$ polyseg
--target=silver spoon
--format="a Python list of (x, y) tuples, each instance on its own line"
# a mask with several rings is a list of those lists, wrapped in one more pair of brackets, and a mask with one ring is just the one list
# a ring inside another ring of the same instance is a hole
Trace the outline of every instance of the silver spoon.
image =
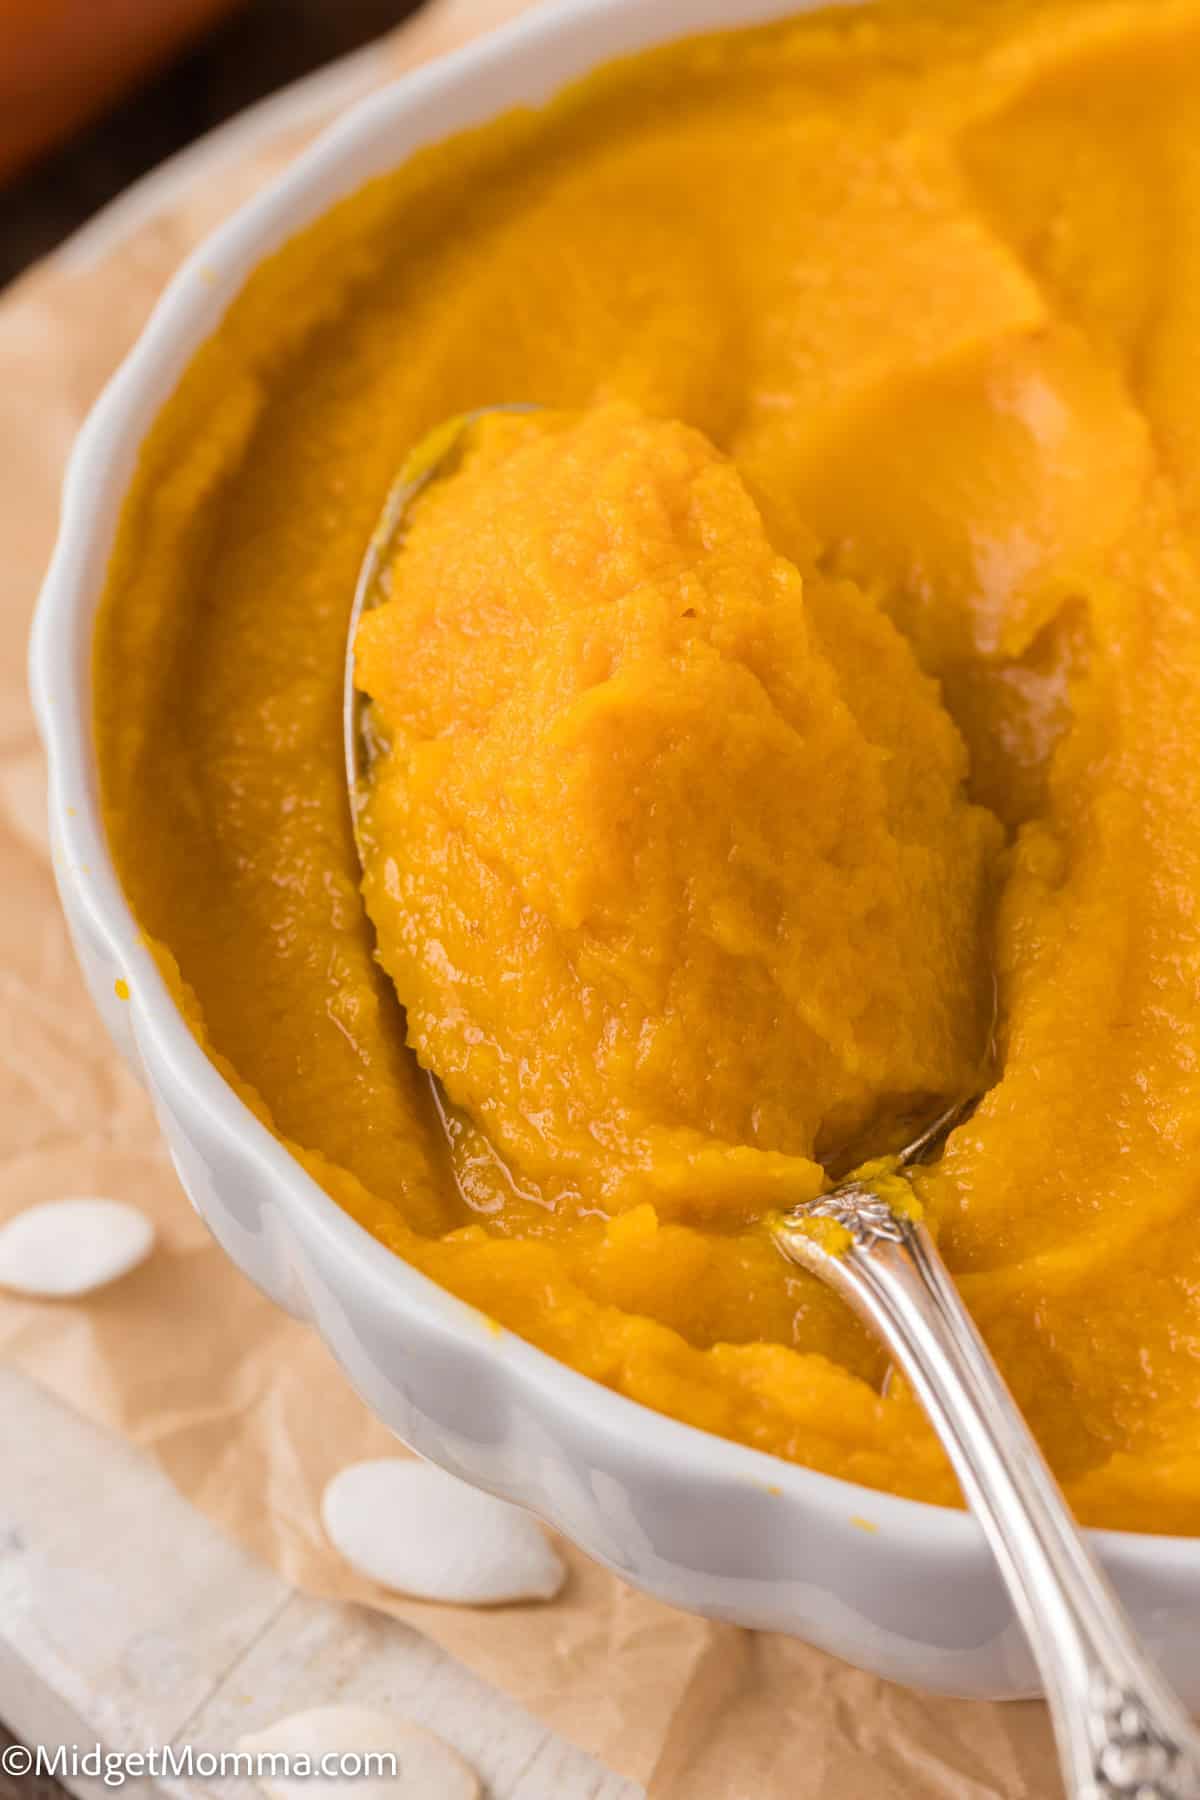
[(343, 674), (343, 744), (352, 826), (360, 864), (366, 860), (358, 822), (372, 763), (379, 747), (372, 728), (369, 703), (354, 684), (354, 644), (361, 615), (386, 599), (386, 578), (394, 552), (402, 537), (412, 502), (431, 482), (449, 472), (465, 434), (478, 420), (493, 414), (518, 414), (539, 410), (531, 404), (511, 403), (478, 408), (448, 420), (426, 435), (412, 452), (387, 495), (361, 565), (349, 618)]
[[(998, 1564), (1041, 1675), (1070, 1800), (1200, 1800), (1200, 1738), (1184, 1707), (1153, 1663), (1076, 1524), (1060, 1489), (968, 1311), (925, 1225), (902, 1202), (913, 1169), (939, 1156), (951, 1132), (975, 1111), (978, 1095), (949, 1108), (886, 1165), (867, 1164), (823, 1195), (766, 1222), (779, 1251), (835, 1289), (881, 1338), (923, 1403)], [(344, 677), (345, 758), (356, 844), (362, 857), (358, 815), (376, 746), (367, 706), (354, 687), (353, 639), (363, 611), (385, 597), (385, 577), (413, 500), (431, 481), (449, 471), (464, 431), (487, 412), (533, 410), (512, 406), (479, 409), (439, 430), (391, 488), (362, 566), (350, 618)], [(814, 1221), (843, 1228), (845, 1248), (830, 1248), (830, 1234)]]
[[(1195, 1800), (1200, 1794), (1200, 1739), (1183, 1706), (1153, 1663), (1072, 1516), (1063, 1494), (946, 1269), (927, 1227), (888, 1197), (887, 1188), (939, 1154), (952, 1130), (975, 1110), (973, 1101), (952, 1107), (897, 1157), (882, 1179), (869, 1165), (819, 1198), (770, 1219), (769, 1229), (783, 1254), (830, 1284), (883, 1340), (924, 1405), (999, 1566), (1042, 1678), (1068, 1793), (1075, 1800)], [(829, 1240), (808, 1227), (816, 1219), (843, 1227), (850, 1240), (841, 1252), (822, 1247)]]

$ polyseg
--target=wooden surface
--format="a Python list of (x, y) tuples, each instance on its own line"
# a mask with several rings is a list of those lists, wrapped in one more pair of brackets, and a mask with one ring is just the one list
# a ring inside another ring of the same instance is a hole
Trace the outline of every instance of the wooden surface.
[(0, 189), (0, 286), (55, 246), (146, 171), (252, 102), (380, 35), (415, 10), (420, 0), (245, 0), (238, 15), (209, 33), (148, 85), (67, 144), (43, 157), (36, 165)]
[[(186, 1504), (146, 1458), (83, 1421), (14, 1372), (0, 1369), (0, 1750), (15, 1741), (134, 1752), (165, 1744), (231, 1751), (241, 1735), (294, 1710), (343, 1698), (382, 1707), (434, 1729), (462, 1752), (484, 1778), (489, 1800), (640, 1800), (641, 1790), (605, 1771), (416, 1633), (376, 1614), (309, 1601), (226, 1541)], [(145, 171), (257, 98), (379, 34), (413, 10), (413, 0), (249, 0), (241, 15), (197, 47), (135, 99), (0, 192), (0, 283), (59, 243)], [(120, 1791), (83, 1777), (70, 1786), (90, 1800), (120, 1792), (132, 1800), (168, 1793), (182, 1800), (246, 1800), (258, 1791), (245, 1782), (130, 1781)], [(0, 1774), (0, 1800), (63, 1800), (63, 1789), (51, 1779)]]
[[(223, 1537), (179, 1497), (148, 1459), (82, 1420), (12, 1371), (0, 1367), (0, 1412), (5, 1434), (0, 1464), (0, 1694), (10, 1730), (23, 1741), (131, 1751), (169, 1744), (216, 1752), (236, 1749), (238, 1738), (292, 1711), (340, 1699), (382, 1708), (431, 1728), (456, 1747), (481, 1774), (489, 1800), (642, 1800), (642, 1792), (572, 1747), (410, 1629), (364, 1609), (340, 1607), (301, 1596)], [(150, 1800), (162, 1793), (184, 1800), (262, 1800), (250, 1782), (129, 1781), (120, 1791), (129, 1800)], [(54, 1800), (54, 1783), (0, 1778), (0, 1800)], [(118, 1791), (83, 1777), (71, 1789), (91, 1800)]]
[[(18, 1777), (7, 1773), (0, 1766), (0, 1800), (66, 1800), (68, 1791), (52, 1778)], [(4, 1751), (16, 1745), (18, 1740), (0, 1724), (0, 1758)]]

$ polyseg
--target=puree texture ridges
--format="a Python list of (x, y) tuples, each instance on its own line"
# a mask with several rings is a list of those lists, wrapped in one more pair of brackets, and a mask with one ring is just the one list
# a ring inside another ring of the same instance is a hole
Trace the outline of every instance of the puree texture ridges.
[(1004, 836), (996, 819), (966, 800), (964, 745), (900, 633), (882, 629), (869, 665), (856, 661), (856, 617), (873, 604), (847, 581), (837, 591), (840, 667), (813, 638), (798, 569), (774, 552), (736, 468), (693, 429), (616, 403), (581, 414), (493, 415), (471, 428), (454, 464), (416, 498), (387, 571), (387, 598), (363, 617), (355, 640), (356, 681), (371, 700), (372, 736), (387, 745), (371, 767), (359, 828), (366, 850), (365, 900), (418, 1057), (498, 1151), (519, 1188), (564, 1215), (652, 1203), (660, 1215), (731, 1224), (815, 1196), (825, 1184), (816, 1149), (838, 1149), (977, 1088), (990, 1024), (989, 875)]
[[(413, 445), (448, 415), (505, 400), (598, 417), (614, 402), (704, 434), (745, 503), (746, 543), (787, 564), (800, 597), (806, 670), (824, 670), (843, 707), (850, 771), (867, 743), (904, 745), (880, 780), (903, 783), (923, 743), (965, 771), (967, 799), (1004, 826), (994, 857), (998, 1081), (918, 1192), (956, 1277), (1080, 1515), (1090, 1523), (1200, 1533), (1200, 1176), (1200, 424), (1200, 0), (889, 1), (668, 47), (605, 69), (555, 100), (434, 148), (344, 203), (260, 268), (149, 434), (124, 511), (96, 633), (96, 728), (110, 841), (131, 903), (209, 1054), (332, 1194), (397, 1253), (543, 1348), (631, 1397), (713, 1431), (884, 1489), (953, 1503), (955, 1484), (915, 1400), (831, 1294), (782, 1264), (754, 1227), (740, 1183), (638, 1185), (660, 1158), (592, 1152), (523, 1183), (514, 1150), (533, 1109), (510, 1108), (506, 1159), (466, 1073), (444, 1127), (373, 949), (346, 807), (339, 746), (343, 641), (359, 564), (391, 479)], [(771, 1093), (769, 1133), (717, 1082), (709, 1110), (686, 1103), (688, 1061), (667, 1056), (652, 1085), (616, 1084), (638, 1143), (659, 1128), (805, 1168), (820, 1108)], [(530, 857), (483, 803), (484, 757), (454, 802), (559, 932), (622, 928), (602, 859)], [(837, 1013), (816, 969), (802, 999), (845, 1120), (891, 1081), (883, 1038), (871, 1080), (844, 1082), (865, 986)], [(571, 800), (601, 834), (617, 827), (582, 776)], [(414, 712), (464, 699), (433, 686), (404, 702)], [(549, 1209), (542, 1179), (580, 1197)], [(563, 822), (540, 801), (548, 842)]]

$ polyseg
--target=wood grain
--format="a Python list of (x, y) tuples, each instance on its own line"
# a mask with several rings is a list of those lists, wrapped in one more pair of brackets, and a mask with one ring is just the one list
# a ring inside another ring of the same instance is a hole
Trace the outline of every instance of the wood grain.
[[(226, 1541), (139, 1454), (87, 1424), (12, 1371), (0, 1369), (0, 1411), (6, 1435), (0, 1459), (0, 1716), (0, 1750), (19, 1742), (135, 1750), (169, 1742), (231, 1750), (241, 1735), (287, 1712), (339, 1698), (390, 1708), (439, 1732), (480, 1769), (490, 1800), (640, 1800), (641, 1790), (609, 1773), (412, 1631), (373, 1614), (309, 1601)], [(251, 0), (245, 9), (137, 96), (0, 192), (0, 283), (51, 249), (149, 168), (258, 98), (384, 32), (414, 9), (414, 0)], [(153, 1800), (166, 1791), (183, 1800), (249, 1800), (258, 1792), (245, 1782), (155, 1784), (133, 1780), (119, 1791), (83, 1777), (71, 1787), (89, 1799)], [(0, 1773), (0, 1800), (66, 1800), (66, 1788), (46, 1776)]]
[[(301, 1595), (223, 1536), (179, 1495), (149, 1459), (80, 1418), (14, 1371), (0, 1367), (0, 1417), (4, 1419), (5, 1453), (0, 1459), (0, 1699), (21, 1742), (131, 1751), (166, 1745), (219, 1752), (285, 1714), (337, 1700), (384, 1709), (436, 1731), (479, 1771), (489, 1800), (644, 1800), (641, 1789), (604, 1769), (410, 1628), (366, 1609), (333, 1605)], [(86, 1777), (70, 1784), (86, 1800), (159, 1800), (262, 1800), (247, 1780), (133, 1781), (118, 1790)], [(0, 1800), (62, 1800), (56, 1783), (0, 1780)]]

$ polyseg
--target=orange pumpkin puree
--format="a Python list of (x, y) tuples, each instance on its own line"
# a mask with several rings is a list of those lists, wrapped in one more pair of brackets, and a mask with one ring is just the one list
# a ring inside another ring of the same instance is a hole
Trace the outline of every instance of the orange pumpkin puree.
[[(822, 1157), (975, 1078), (996, 993), (994, 1086), (916, 1195), (1079, 1514), (1093, 1523), (1200, 1533), (1200, 86), (1200, 0), (885, 0), (667, 47), (607, 68), (553, 101), (437, 146), (340, 205), (261, 268), (187, 372), (146, 442), (122, 519), (96, 635), (96, 725), (111, 843), (129, 897), (204, 1044), (250, 1104), (340, 1202), (396, 1252), (510, 1328), (616, 1390), (704, 1428), (874, 1486), (953, 1504), (955, 1483), (914, 1398), (831, 1293), (779, 1259), (757, 1222), (772, 1205), (819, 1190)], [(503, 400), (545, 407), (475, 428), (452, 475), (427, 490), (393, 563), (390, 599), (364, 622), (358, 667), (386, 745), (363, 816), (369, 866), (363, 894), (341, 773), (340, 691), (349, 599), (381, 502), (404, 455), (441, 419)]]
[(387, 744), (364, 785), (365, 903), (405, 1012), (410, 1046), (529, 1194), (559, 1219), (651, 1203), (659, 1217), (734, 1224), (823, 1191), (824, 1171), (812, 1158), (977, 1087), (991, 1013), (987, 908), (989, 863), (1004, 841), (997, 820), (965, 799), (965, 746), (904, 639), (857, 586), (838, 583), (827, 616), (811, 618), (797, 567), (775, 552), (737, 470), (694, 430), (614, 404), (586, 414), (491, 415), (473, 431), (460, 464), (424, 489), (407, 519), (385, 602), (363, 616), (356, 640), (356, 680), (372, 701), (371, 734)]

